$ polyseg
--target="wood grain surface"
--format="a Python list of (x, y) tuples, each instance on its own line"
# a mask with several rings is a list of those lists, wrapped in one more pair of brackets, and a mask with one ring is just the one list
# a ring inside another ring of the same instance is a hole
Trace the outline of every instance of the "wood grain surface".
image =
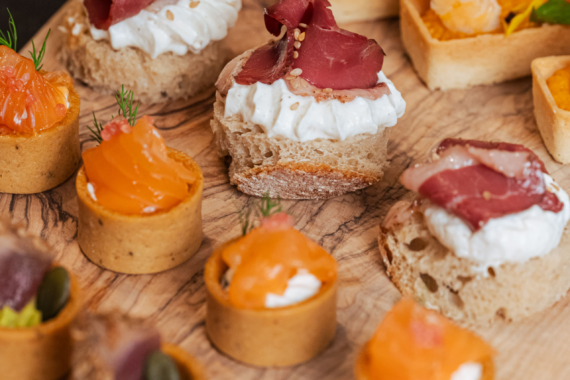
[[(406, 114), (393, 129), (388, 151), (391, 163), (383, 181), (367, 189), (326, 201), (284, 201), (284, 208), (295, 217), (297, 227), (332, 253), (339, 263), (338, 331), (333, 344), (319, 356), (304, 364), (284, 369), (264, 369), (245, 366), (221, 354), (208, 342), (204, 327), (205, 308), (204, 263), (214, 248), (240, 233), (237, 209), (247, 206), (251, 199), (229, 185), (226, 167), (216, 153), (209, 124), (214, 100), (214, 89), (187, 101), (143, 107), (142, 111), (153, 116), (168, 145), (191, 155), (201, 165), (205, 178), (203, 213), (205, 239), (198, 255), (175, 269), (156, 275), (128, 276), (103, 270), (86, 259), (75, 241), (77, 233), (77, 203), (74, 177), (52, 191), (34, 195), (0, 194), (0, 213), (26, 225), (29, 230), (47, 239), (54, 247), (60, 261), (78, 275), (86, 298), (86, 307), (94, 311), (114, 311), (149, 319), (157, 324), (165, 340), (181, 346), (202, 362), (210, 379), (353, 379), (353, 365), (356, 354), (400, 295), (385, 275), (376, 242), (378, 225), (393, 203), (407, 193), (397, 180), (402, 171), (440, 140), (450, 136), (522, 143), (535, 151), (546, 163), (548, 169), (562, 187), (570, 189), (570, 168), (556, 164), (545, 150), (534, 120), (530, 77), (491, 87), (479, 87), (464, 91), (430, 92), (417, 77), (403, 50), (397, 19), (348, 25), (348, 29), (376, 39), (388, 54), (384, 71), (402, 93), (407, 103)], [(555, 306), (531, 318), (516, 324), (499, 323), (490, 328), (480, 328), (475, 330), (496, 348), (497, 379), (570, 379), (570, 329), (566, 321), (570, 319), (569, 299), (564, 299)], [(262, 25), (262, 7), (272, 0), (246, 0), (238, 24), (231, 32), (228, 41), (235, 54), (265, 42), (271, 38)], [(99, 120), (108, 120), (117, 108), (113, 97), (100, 95), (76, 82), (82, 101), (80, 136), (83, 150), (93, 145), (86, 127), (92, 120), (91, 111), (96, 111)], [(63, 69), (55, 58), (62, 35), (56, 30), (65, 11), (65, 5), (36, 36), (36, 41), (42, 40), (49, 27), (53, 28), (44, 65), (47, 70)]]

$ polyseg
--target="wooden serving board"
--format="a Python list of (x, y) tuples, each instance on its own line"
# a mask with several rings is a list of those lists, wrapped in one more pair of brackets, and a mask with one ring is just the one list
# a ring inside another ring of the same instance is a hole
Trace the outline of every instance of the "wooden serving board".
[[(397, 19), (383, 21), (347, 25), (348, 29), (376, 39), (387, 53), (384, 71), (402, 93), (407, 103), (406, 114), (393, 129), (389, 150), (391, 165), (382, 181), (367, 189), (326, 201), (284, 201), (284, 208), (295, 217), (297, 227), (332, 253), (339, 263), (338, 332), (333, 344), (323, 353), (305, 364), (282, 369), (262, 369), (243, 365), (221, 354), (208, 341), (204, 327), (206, 293), (203, 278), (204, 263), (215, 247), (240, 234), (237, 210), (248, 205), (252, 200), (229, 185), (226, 167), (216, 153), (209, 124), (215, 95), (213, 88), (192, 100), (141, 108), (143, 112), (153, 116), (168, 145), (192, 155), (201, 167), (205, 177), (203, 213), (205, 239), (198, 254), (177, 268), (157, 275), (128, 276), (103, 270), (86, 259), (77, 245), (77, 203), (74, 177), (55, 189), (36, 195), (0, 195), (0, 215), (24, 224), (34, 233), (39, 234), (53, 245), (60, 261), (78, 275), (86, 298), (86, 307), (94, 311), (114, 311), (148, 319), (157, 324), (165, 340), (179, 345), (195, 356), (204, 366), (210, 379), (353, 379), (353, 365), (356, 354), (400, 295), (385, 274), (376, 242), (378, 225), (393, 203), (407, 193), (397, 181), (402, 171), (442, 139), (449, 136), (521, 143), (534, 150), (545, 162), (548, 169), (561, 186), (570, 190), (570, 168), (554, 163), (543, 145), (534, 120), (530, 77), (496, 86), (479, 87), (463, 91), (431, 92), (419, 80), (403, 50)], [(566, 321), (570, 319), (570, 301), (567, 297), (553, 307), (523, 322), (510, 324), (500, 322), (490, 328), (475, 330), (496, 348), (497, 379), (570, 379), (570, 329)], [(236, 55), (271, 38), (263, 27), (262, 8), (272, 0), (246, 0), (238, 24), (230, 33), (228, 41)], [(86, 126), (91, 124), (93, 110), (100, 120), (108, 120), (117, 108), (113, 97), (99, 94), (76, 82), (82, 101), (80, 134), (83, 150), (92, 146)], [(48, 28), (53, 28), (44, 64), (47, 70), (63, 69), (56, 57), (62, 34), (56, 30), (66, 10), (65, 5), (36, 36), (35, 41), (43, 40)]]

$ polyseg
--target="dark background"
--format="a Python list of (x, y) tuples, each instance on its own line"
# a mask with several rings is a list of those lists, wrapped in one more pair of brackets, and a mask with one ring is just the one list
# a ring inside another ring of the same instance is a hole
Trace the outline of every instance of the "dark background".
[[(18, 35), (18, 49), (21, 49), (33, 36), (65, 2), (67, 0), (2, 0), (0, 7), (0, 29), (5, 33), (8, 28), (8, 13), (5, 8), (10, 9), (16, 24)], [(39, 44), (44, 41), (38, 41)]]

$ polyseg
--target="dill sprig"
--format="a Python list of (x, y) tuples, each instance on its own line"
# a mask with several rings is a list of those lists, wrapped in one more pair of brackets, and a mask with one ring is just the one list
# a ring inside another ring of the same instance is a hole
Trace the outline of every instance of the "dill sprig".
[(244, 210), (240, 208), (238, 212), (240, 222), (242, 229), (242, 235), (244, 236), (252, 230), (256, 225), (255, 220), (251, 220), (254, 215), (258, 218), (269, 217), (283, 211), (282, 210), (281, 198), (279, 196), (276, 201), (271, 199), (269, 191), (267, 191), (259, 201), (253, 201), (252, 205)]
[(274, 202), (271, 198), (268, 190), (263, 196), (258, 207), (259, 214), (263, 217), (269, 217), (282, 211), (281, 198), (279, 197)]
[(98, 121), (94, 112), (93, 111), (94, 127), (92, 128), (88, 126), (87, 127), (91, 133), (91, 137), (100, 144), (103, 140), (101, 134), (104, 128), (102, 123)]
[(16, 51), (17, 49), (17, 32), (14, 20), (11, 13), (7, 7), (7, 9), (9, 16), (9, 30), (5, 33), (0, 30), (0, 44), (8, 47)]
[(118, 92), (117, 90), (116, 99), (119, 106), (119, 116), (123, 116), (124, 118), (128, 120), (129, 124), (134, 127), (136, 123), (136, 119), (139, 106), (138, 103), (133, 110), (134, 94), (132, 90), (126, 91), (124, 85), (122, 85), (122, 89)]
[(50, 28), (45, 38), (42, 46), (39, 52), (36, 52), (36, 49), (34, 41), (32, 39), (32, 44), (33, 50), (29, 52), (35, 65), (35, 70), (38, 71), (42, 69), (43, 65), (41, 63), (45, 55), (46, 49), (46, 44), (48, 39), (51, 32), (51, 28)]

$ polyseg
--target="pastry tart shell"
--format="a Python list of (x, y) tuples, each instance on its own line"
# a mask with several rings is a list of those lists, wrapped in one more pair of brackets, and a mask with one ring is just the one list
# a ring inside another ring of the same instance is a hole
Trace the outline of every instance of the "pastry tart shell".
[(364, 21), (369, 21), (383, 18), (399, 16), (399, 0), (377, 0), (373, 1), (369, 0), (331, 0), (332, 8), (336, 21), (341, 24), (346, 23)]
[(225, 245), (215, 250), (205, 266), (205, 282), (207, 290), (207, 303), (206, 330), (210, 340), (219, 350), (238, 361), (257, 366), (286, 366), (298, 364), (311, 359), (325, 349), (333, 340), (336, 330), (336, 306), (337, 286), (336, 279), (330, 283), (325, 283), (317, 295), (301, 303), (282, 308), (268, 309), (243, 309), (234, 307), (228, 300), (226, 295), (220, 284), (220, 280), (228, 268), (222, 258), (222, 252)]
[[(366, 344), (361, 350), (356, 360), (355, 367), (355, 374), (356, 380), (373, 380), (377, 378), (369, 376), (368, 371), (368, 363), (370, 359), (367, 353)], [(494, 364), (491, 356), (482, 362), (483, 370), (480, 380), (494, 380)]]
[(564, 164), (570, 163), (570, 112), (562, 109), (558, 108), (547, 84), (546, 80), (552, 76), (554, 72), (565, 67), (570, 64), (570, 56), (554, 56), (536, 59), (532, 63), (533, 85), (534, 111), (535, 116), (538, 127), (545, 145), (552, 156), (555, 160)]
[(404, 46), (419, 76), (431, 90), (462, 89), (477, 85), (488, 85), (531, 75), (531, 60), (546, 56), (570, 54), (570, 26), (554, 25), (543, 25), (539, 27), (521, 30), (507, 36), (503, 34), (485, 34), (470, 38), (442, 41), (432, 38), (421, 17), (429, 8), (430, 0), (401, 0), (401, 33)]
[(64, 119), (52, 127), (33, 135), (0, 135), (0, 192), (19, 194), (32, 194), (49, 190), (59, 185), (72, 176), (78, 168), (81, 158), (79, 135), (79, 123), (80, 101), (79, 96), (72, 85), (68, 87), (69, 93), (68, 101), (70, 106)]
[(59, 380), (71, 370), (72, 341), (69, 328), (82, 307), (80, 289), (76, 279), (71, 274), (71, 286), (70, 297), (67, 304), (55, 318), (32, 328), (21, 328), (17, 329), (0, 327), (0, 366), (2, 379), (27, 380)]
[(80, 169), (76, 181), (79, 209), (78, 243), (84, 254), (94, 263), (104, 268), (115, 272), (131, 274), (147, 274), (161, 272), (175, 267), (189, 259), (198, 251), (203, 238), (201, 209), (202, 205), (203, 175), (197, 163), (190, 156), (168, 147), (168, 156), (178, 162), (183, 163), (185, 167), (198, 175), (196, 182), (190, 186), (187, 198), (174, 207), (166, 211), (148, 215), (124, 215), (108, 209), (92, 199), (87, 189), (87, 179), (84, 166)]
[(162, 352), (170, 356), (175, 362), (181, 375), (181, 380), (205, 380), (206, 378), (204, 371), (202, 367), (195, 358), (194, 358), (180, 347), (170, 344), (162, 344), (161, 348)]

